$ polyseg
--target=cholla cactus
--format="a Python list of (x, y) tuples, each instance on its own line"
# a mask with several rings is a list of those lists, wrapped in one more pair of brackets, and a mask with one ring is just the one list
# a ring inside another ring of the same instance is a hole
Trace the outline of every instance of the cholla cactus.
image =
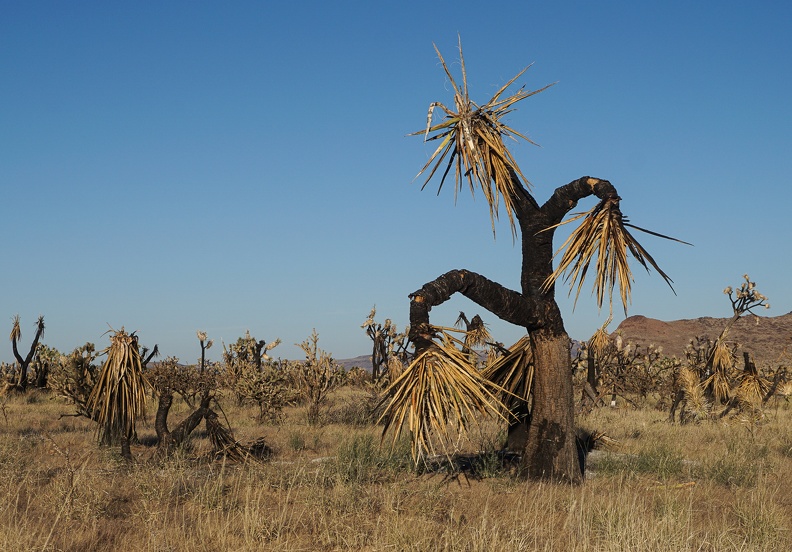
[(88, 399), (97, 381), (99, 368), (94, 364), (96, 357), (95, 347), (93, 343), (87, 343), (81, 347), (75, 349), (68, 355), (62, 355), (51, 371), (49, 378), (49, 386), (55, 394), (64, 398), (75, 406), (76, 410), (75, 415), (94, 419), (94, 414), (88, 409)]
[(259, 406), (259, 422), (278, 419), (284, 407), (296, 400), (296, 393), (291, 384), (289, 361), (272, 361), (266, 353), (279, 345), (282, 341), (278, 339), (268, 343), (263, 340), (256, 341), (247, 330), (245, 335), (229, 346), (224, 345), (223, 360), (226, 384), (234, 391), (240, 404), (250, 400)]
[(210, 349), (213, 344), (213, 340), (208, 340), (206, 331), (197, 330), (196, 334), (201, 346), (201, 357), (200, 372), (203, 374), (205, 370), (206, 362), (206, 350)]
[(386, 319), (383, 325), (375, 322), (376, 307), (372, 307), (366, 321), (361, 326), (372, 340), (372, 380), (375, 384), (385, 381), (394, 381), (403, 371), (407, 357), (407, 352), (409, 327), (403, 332), (399, 332), (396, 326), (390, 319)]
[(298, 346), (305, 352), (306, 358), (296, 369), (297, 380), (299, 384), (302, 397), (308, 404), (308, 421), (312, 426), (320, 421), (320, 410), (326, 401), (328, 394), (342, 383), (344, 373), (343, 368), (336, 364), (331, 355), (318, 348), (318, 334), (314, 329), (312, 335)]

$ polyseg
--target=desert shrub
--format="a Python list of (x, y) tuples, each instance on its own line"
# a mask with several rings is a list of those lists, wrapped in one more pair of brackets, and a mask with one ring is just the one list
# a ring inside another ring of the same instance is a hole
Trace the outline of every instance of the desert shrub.
[(374, 307), (361, 327), (372, 340), (372, 373), (370, 379), (373, 383), (385, 385), (395, 380), (401, 373), (409, 356), (407, 349), (409, 342), (407, 335), (409, 328), (402, 332), (398, 332), (396, 325), (389, 319), (385, 320), (384, 324), (377, 323), (374, 319), (376, 315), (376, 307)]
[(68, 355), (62, 355), (57, 363), (51, 368), (48, 380), (49, 386), (55, 394), (64, 398), (76, 408), (76, 415), (83, 416), (93, 420), (93, 415), (87, 405), (89, 397), (97, 381), (99, 368), (94, 362), (97, 356), (94, 343), (87, 343), (81, 347), (75, 349)]
[(346, 372), (346, 384), (353, 387), (364, 388), (371, 382), (371, 377), (367, 371), (362, 368), (357, 366), (353, 366)]
[(308, 405), (307, 416), (309, 425), (315, 425), (319, 423), (321, 418), (321, 409), (327, 402), (329, 393), (343, 384), (345, 372), (333, 359), (332, 356), (318, 347), (318, 335), (314, 329), (312, 336), (298, 345), (305, 353), (305, 361), (293, 364), (293, 374), (298, 386), (300, 399)]
[(211, 379), (213, 374), (211, 371), (200, 374), (197, 366), (181, 364), (178, 357), (168, 357), (152, 366), (146, 370), (146, 376), (158, 394), (166, 393), (179, 394), (191, 409), (194, 405), (195, 399), (202, 387), (207, 386), (212, 387)]

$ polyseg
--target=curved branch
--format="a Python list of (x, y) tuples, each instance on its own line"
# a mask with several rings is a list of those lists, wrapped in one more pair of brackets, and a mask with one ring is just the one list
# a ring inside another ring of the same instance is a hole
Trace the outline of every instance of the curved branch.
[(609, 181), (591, 177), (584, 176), (556, 189), (553, 194), (541, 208), (541, 212), (546, 218), (545, 223), (550, 226), (560, 223), (569, 211), (575, 208), (578, 201), (588, 196), (593, 195), (600, 199), (611, 199), (620, 200), (617, 191)]
[(537, 303), (517, 292), (509, 289), (478, 274), (465, 270), (453, 270), (424, 285), (420, 290), (410, 294), (410, 339), (416, 346), (416, 350), (421, 350), (430, 345), (432, 334), (429, 319), (430, 309), (445, 302), (455, 293), (460, 293), (505, 321), (524, 327), (529, 331), (542, 327), (542, 320)]

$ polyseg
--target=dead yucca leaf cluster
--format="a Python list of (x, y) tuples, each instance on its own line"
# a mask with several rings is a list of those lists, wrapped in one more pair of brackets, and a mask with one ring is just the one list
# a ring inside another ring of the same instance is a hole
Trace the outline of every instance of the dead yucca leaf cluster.
[(108, 444), (120, 441), (128, 443), (134, 434), (136, 421), (145, 415), (146, 391), (149, 385), (142, 369), (137, 336), (133, 333), (128, 335), (123, 328), (119, 331), (113, 331), (110, 337), (111, 344), (104, 352), (107, 357), (101, 369), (95, 385), (87, 401), (87, 407), (99, 425), (98, 434), (100, 442)]
[(710, 354), (710, 364), (712, 372), (710, 376), (704, 381), (703, 385), (705, 389), (710, 389), (716, 402), (723, 403), (729, 400), (732, 394), (732, 380), (731, 375), (734, 365), (734, 349), (725, 342), (720, 337), (715, 343)]
[(464, 329), (465, 333), (464, 338), (464, 347), (471, 350), (477, 347), (482, 347), (492, 340), (492, 336), (483, 320), (479, 315), (475, 315), (471, 320), (468, 320), (464, 312), (460, 312), (455, 324), (456, 327)]
[[(611, 305), (614, 287), (618, 285), (624, 312), (631, 301), (632, 272), (628, 263), (628, 252), (648, 271), (650, 266), (654, 268), (672, 289), (672, 280), (657, 264), (652, 257), (627, 229), (629, 227), (663, 238), (690, 245), (685, 242), (632, 225), (623, 216), (620, 210), (618, 197), (603, 199), (588, 212), (578, 214), (569, 219), (547, 229), (549, 230), (582, 219), (581, 223), (570, 235), (556, 253), (556, 257), (563, 249), (563, 254), (555, 271), (549, 276), (544, 285), (546, 291), (565, 273), (564, 281), (570, 283), (570, 295), (575, 289), (575, 305), (579, 296), (590, 267), (594, 266), (594, 278), (593, 291), (599, 308), (603, 307), (606, 291)], [(596, 256), (596, 263), (592, 263)]]
[(611, 314), (602, 326), (598, 328), (589, 340), (587, 346), (589, 353), (594, 355), (595, 358), (600, 358), (605, 354), (606, 350), (609, 345), (611, 340), (610, 335), (607, 331), (607, 328), (613, 319)]
[(218, 421), (218, 416), (214, 411), (210, 410), (205, 416), (205, 420), (208, 437), (212, 445), (212, 450), (215, 457), (223, 457), (229, 460), (241, 463), (245, 463), (249, 459), (259, 460), (261, 458), (252, 452), (255, 447), (246, 447), (240, 443), (235, 439), (231, 430)]
[(710, 404), (705, 395), (704, 388), (701, 386), (698, 374), (695, 371), (688, 368), (681, 368), (678, 375), (680, 388), (684, 395), (685, 402), (683, 410), (680, 415), (680, 419), (687, 422), (698, 422), (709, 418), (710, 412)]
[(412, 362), (405, 370), (385, 391), (381, 402), (385, 407), (378, 422), (384, 423), (383, 437), (389, 430), (393, 429), (393, 445), (397, 441), (405, 424), (412, 437), (412, 456), (416, 464), (429, 453), (434, 453), (433, 434), (444, 448), (448, 452), (453, 437), (448, 428), (453, 425), (463, 434), (479, 414), (495, 414), (502, 417), (506, 408), (496, 397), (497, 386), (486, 380), (470, 362), (469, 356), (460, 351), (456, 346), (462, 342), (449, 334), (450, 328), (434, 328), (439, 337), (432, 346), (418, 353)]
[[(465, 66), (460, 39), (459, 50), (463, 86), (458, 86), (436, 46), (435, 50), (446, 74), (454, 89), (454, 110), (438, 102), (430, 104), (426, 129), (410, 135), (424, 135), (426, 141), (441, 140), (440, 144), (416, 177), (422, 174), (432, 165), (423, 187), (427, 184), (448, 156), (447, 162), (438, 190), (438, 194), (453, 165), (456, 195), (467, 182), (472, 194), (479, 187), (488, 202), (494, 234), (499, 204), (502, 199), (510, 221), (512, 232), (516, 237), (514, 217), (514, 200), (518, 184), (517, 178), (527, 181), (503, 141), (503, 137), (519, 137), (531, 143), (527, 137), (503, 123), (502, 119), (516, 103), (548, 88), (552, 84), (533, 91), (527, 91), (523, 88), (503, 99), (502, 94), (529, 68), (524, 69), (499, 89), (486, 104), (479, 106), (470, 100)], [(432, 126), (433, 110), (439, 107), (445, 114), (444, 121)]]
[(531, 390), (534, 372), (534, 365), (530, 337), (527, 334), (506, 350), (497, 358), (483, 369), (481, 373), (482, 378), (497, 385), (494, 392), (500, 403), (505, 406), (506, 410), (501, 411), (504, 416), (518, 407), (518, 403), (527, 401)]

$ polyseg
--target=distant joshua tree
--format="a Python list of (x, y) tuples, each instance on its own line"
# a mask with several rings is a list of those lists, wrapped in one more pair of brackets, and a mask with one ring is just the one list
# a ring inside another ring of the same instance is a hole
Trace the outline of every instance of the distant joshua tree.
[(23, 359), (18, 350), (18, 342), (21, 337), (20, 316), (16, 315), (13, 320), (13, 325), (10, 337), (14, 356), (19, 366), (17, 378), (13, 385), (14, 389), (21, 392), (26, 392), (28, 385), (28, 371), (31, 363), (35, 356), (40, 339), (43, 335), (44, 331), (44, 317), (40, 316), (37, 321), (36, 326), (36, 333), (28, 354)]

